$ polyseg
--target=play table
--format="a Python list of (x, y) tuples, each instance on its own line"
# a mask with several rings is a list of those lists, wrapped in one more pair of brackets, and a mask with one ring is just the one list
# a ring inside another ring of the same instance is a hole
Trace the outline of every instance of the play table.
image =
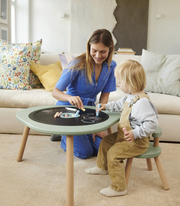
[(54, 118), (55, 112), (60, 111), (64, 112), (66, 111), (65, 107), (70, 107), (75, 108), (72, 106), (60, 106), (54, 105), (56, 106), (43, 106), (33, 107), (21, 110), (16, 115), (17, 119), (25, 125), (22, 139), (17, 159), (19, 163), (22, 159), (29, 133), (30, 128), (39, 132), (51, 134), (66, 135), (66, 189), (66, 206), (74, 206), (74, 166), (73, 143), (73, 135), (80, 135), (96, 133), (107, 129), (108, 133), (112, 132), (111, 131), (110, 127), (119, 121), (120, 115), (119, 113), (114, 113), (106, 111), (100, 112), (98, 117), (96, 119), (95, 110), (96, 108), (92, 106), (85, 106), (86, 112), (81, 111), (77, 118)]

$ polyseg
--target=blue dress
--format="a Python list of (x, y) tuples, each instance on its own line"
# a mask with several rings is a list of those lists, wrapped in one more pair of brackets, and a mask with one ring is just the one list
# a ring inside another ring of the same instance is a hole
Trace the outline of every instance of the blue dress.
[[(65, 89), (67, 89), (66, 94), (74, 96), (79, 96), (84, 104), (82, 105), (95, 106), (95, 104), (96, 98), (99, 92), (106, 93), (108, 93), (116, 90), (116, 82), (114, 74), (114, 70), (116, 66), (116, 65), (115, 61), (112, 61), (110, 65), (110, 69), (109, 71), (107, 62), (103, 62), (102, 69), (97, 82), (95, 80), (95, 69), (92, 77), (93, 83), (89, 83), (85, 77), (85, 75), (84, 70), (80, 70), (70, 69), (64, 69), (62, 74), (60, 78), (56, 84), (56, 88), (60, 90), (61, 91), (65, 91)], [(82, 135), (74, 136), (74, 155), (82, 159), (85, 159), (93, 155), (97, 155), (98, 150), (101, 139), (100, 137), (96, 136), (96, 140), (94, 143), (92, 138), (92, 134), (88, 134), (90, 135)], [(66, 136), (62, 134), (61, 147), (62, 148), (66, 151)], [(59, 101), (55, 104), (58, 105), (70, 105), (70, 103), (68, 102)], [(76, 61), (72, 61), (68, 66), (72, 66), (75, 62)]]

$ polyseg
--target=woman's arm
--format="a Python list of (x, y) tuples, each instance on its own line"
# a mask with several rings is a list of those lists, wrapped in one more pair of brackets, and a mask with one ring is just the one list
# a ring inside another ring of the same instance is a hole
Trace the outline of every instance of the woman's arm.
[(83, 104), (79, 96), (73, 96), (66, 94), (55, 87), (54, 88), (52, 92), (52, 96), (58, 100), (61, 101), (68, 101), (71, 105), (75, 105), (77, 108), (82, 109), (84, 108)]
[(61, 101), (69, 101), (69, 99), (68, 99), (70, 95), (68, 95), (61, 91), (55, 87), (54, 88), (52, 92), (52, 96), (58, 100)]
[(99, 103), (106, 104), (108, 103), (109, 95), (111, 93), (101, 93), (100, 100), (99, 98)]

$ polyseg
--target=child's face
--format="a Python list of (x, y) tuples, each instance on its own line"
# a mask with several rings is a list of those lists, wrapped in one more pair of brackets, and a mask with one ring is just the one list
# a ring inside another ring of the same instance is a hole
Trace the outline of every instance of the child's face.
[(130, 93), (129, 89), (126, 85), (122, 85), (120, 80), (118, 80), (118, 84), (121, 90), (125, 93)]

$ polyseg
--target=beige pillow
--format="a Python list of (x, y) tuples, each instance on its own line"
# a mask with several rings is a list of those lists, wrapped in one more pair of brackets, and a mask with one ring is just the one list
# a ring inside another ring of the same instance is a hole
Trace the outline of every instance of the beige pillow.
[(147, 78), (147, 84), (145, 90), (146, 92), (150, 92), (166, 94), (178, 96), (180, 96), (180, 55), (163, 55), (154, 53), (143, 49), (142, 54), (141, 63), (145, 70)]
[(51, 92), (55, 86), (55, 85), (59, 79), (62, 73), (62, 67), (60, 61), (57, 62), (53, 64), (48, 65), (32, 64), (30, 67), (30, 68), (37, 76), (44, 87), (47, 91)]

